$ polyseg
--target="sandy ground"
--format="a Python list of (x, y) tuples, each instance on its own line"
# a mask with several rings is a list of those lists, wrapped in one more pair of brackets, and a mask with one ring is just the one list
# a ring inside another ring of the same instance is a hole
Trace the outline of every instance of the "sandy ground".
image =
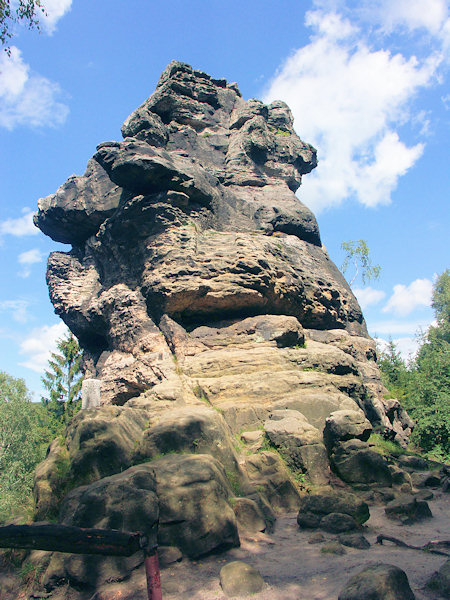
[[(322, 544), (308, 544), (312, 531), (300, 531), (296, 522), (296, 513), (278, 517), (273, 534), (246, 534), (241, 531), (241, 547), (197, 561), (184, 560), (162, 570), (161, 577), (164, 600), (228, 600), (220, 587), (219, 574), (222, 565), (234, 560), (243, 560), (258, 569), (266, 583), (265, 590), (251, 596), (252, 600), (337, 600), (340, 591), (351, 576), (371, 562), (382, 562), (396, 565), (405, 571), (417, 600), (436, 600), (436, 594), (424, 588), (427, 579), (445, 562), (446, 557), (421, 551), (400, 548), (388, 542), (375, 546), (376, 536), (381, 533), (396, 537), (412, 545), (422, 545), (432, 540), (450, 540), (449, 494), (436, 493), (435, 499), (428, 501), (434, 518), (409, 526), (403, 526), (386, 519), (383, 506), (370, 506), (371, 517), (365, 525), (363, 533), (372, 545), (366, 550), (346, 548), (346, 554), (341, 556), (321, 553)], [(144, 569), (140, 566), (127, 582), (107, 585), (96, 593), (91, 600), (147, 600)], [(56, 596), (51, 596), (56, 600), (70, 600), (74, 597), (68, 590), (60, 589)], [(0, 600), (17, 600), (13, 598), (0, 593)], [(336, 538), (333, 534), (324, 534), (328, 542)], [(23, 593), (18, 595), (25, 600), (29, 595)], [(92, 597), (83, 595), (83, 600)]]
[[(388, 542), (375, 546), (376, 536), (381, 533), (393, 536), (413, 545), (422, 545), (431, 540), (450, 540), (449, 497), (442, 494), (436, 494), (435, 500), (428, 501), (434, 517), (419, 524), (403, 526), (386, 519), (383, 506), (371, 506), (371, 516), (363, 532), (372, 546), (365, 551), (346, 547), (346, 554), (341, 556), (321, 553), (322, 544), (308, 544), (312, 531), (300, 531), (297, 525), (295, 513), (278, 518), (273, 534), (241, 535), (241, 547), (221, 555), (198, 561), (183, 561), (163, 570), (161, 575), (164, 600), (179, 600), (186, 597), (195, 600), (227, 600), (219, 584), (219, 571), (222, 566), (231, 560), (243, 560), (258, 569), (268, 586), (263, 591), (250, 597), (255, 600), (336, 600), (340, 591), (351, 576), (371, 562), (383, 562), (396, 565), (405, 571), (417, 600), (436, 600), (436, 594), (423, 588), (433, 572), (445, 562), (447, 557), (414, 550), (400, 548)], [(330, 540), (336, 537), (330, 534), (324, 534)]]

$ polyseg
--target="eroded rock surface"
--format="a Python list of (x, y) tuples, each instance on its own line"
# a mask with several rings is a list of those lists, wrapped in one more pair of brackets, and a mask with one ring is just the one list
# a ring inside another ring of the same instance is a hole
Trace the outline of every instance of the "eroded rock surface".
[[(39, 201), (35, 224), (54, 240), (73, 245), (69, 252), (53, 252), (48, 260), (47, 280), (54, 309), (78, 338), (84, 350), (84, 374), (101, 382), (101, 407), (79, 413), (67, 429), (66, 448), (53, 446), (35, 481), (39, 516), (56, 511), (63, 492), (53, 473), (62, 455), (68, 460), (65, 483), (73, 489), (62, 504), (59, 520), (76, 525), (142, 529), (159, 519), (159, 543), (193, 557), (238, 543), (235, 512), (242, 526), (258, 531), (271, 528), (277, 512), (299, 509), (303, 484), (326, 485), (337, 475), (349, 483), (369, 483), (376, 466), (378, 482), (390, 486), (400, 478), (366, 442), (372, 428), (405, 444), (413, 424), (397, 401), (384, 399), (374, 343), (368, 336), (361, 309), (346, 282), (322, 246), (315, 217), (295, 194), (304, 176), (317, 166), (316, 150), (296, 135), (291, 112), (285, 103), (243, 99), (237, 86), (175, 61), (162, 73), (155, 92), (122, 124), (123, 140), (100, 143), (83, 176), (73, 176), (52, 195)], [(347, 506), (339, 506), (334, 495), (330, 506), (319, 514), (303, 510), (305, 520), (322, 521), (330, 530), (345, 531), (362, 520)], [(78, 586), (85, 568), (83, 561), (53, 558), (47, 574), (48, 588), (68, 579)], [(96, 568), (100, 578), (135, 568), (134, 564), (99, 563)]]

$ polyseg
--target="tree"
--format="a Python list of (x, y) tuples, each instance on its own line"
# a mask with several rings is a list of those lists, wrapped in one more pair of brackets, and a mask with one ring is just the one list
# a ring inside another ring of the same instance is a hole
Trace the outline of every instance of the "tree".
[(42, 5), (41, 0), (20, 0), (16, 1), (6, 0), (0, 0), (0, 41), (6, 51), (10, 53), (9, 42), (13, 35), (11, 29), (14, 23), (23, 22), (31, 29), (35, 28), (39, 30), (40, 28), (38, 16), (41, 11), (45, 15), (45, 10)]
[(409, 404), (412, 415), (417, 421), (415, 436), (422, 448), (427, 451), (444, 460), (450, 458), (450, 273), (448, 269), (438, 277), (433, 290), (432, 303), (435, 313), (437, 324), (430, 327), (424, 336), (415, 361), (415, 366), (409, 392)]
[(430, 326), (428, 330), (421, 338), (421, 344), (414, 360), (406, 366), (394, 344), (390, 342), (387, 349), (380, 354), (379, 364), (383, 376), (383, 380), (391, 395), (400, 399), (416, 423), (412, 436), (412, 441), (431, 457), (447, 462), (450, 458), (450, 272), (448, 268), (437, 280), (433, 288), (432, 306), (435, 311), (436, 325)]
[(71, 332), (57, 342), (57, 348), (60, 353), (52, 353), (49, 362), (49, 369), (45, 371), (42, 381), (49, 394), (49, 398), (42, 398), (43, 403), (56, 421), (66, 424), (76, 411), (80, 403), (81, 395), (82, 374), (80, 367), (82, 355), (82, 351), (75, 336)]
[(355, 273), (349, 284), (351, 286), (356, 279), (359, 273), (359, 267), (363, 268), (361, 273), (363, 284), (365, 284), (372, 279), (378, 279), (381, 269), (380, 265), (372, 265), (371, 259), (369, 253), (369, 249), (365, 240), (354, 241), (342, 242), (341, 248), (345, 253), (345, 257), (341, 269), (344, 274), (345, 274), (351, 261), (355, 268)]
[(378, 365), (381, 371), (383, 384), (386, 386), (391, 396), (396, 398), (400, 401), (403, 401), (406, 395), (406, 388), (409, 377), (409, 372), (403, 359), (394, 342), (390, 339), (385, 349), (379, 352)]
[(0, 372), (0, 523), (12, 516), (25, 513), (32, 508), (32, 489), (35, 466), (45, 457), (45, 451), (49, 441), (49, 433), (46, 423), (46, 415), (41, 404), (31, 402), (30, 396), (23, 379), (17, 379), (4, 372)]

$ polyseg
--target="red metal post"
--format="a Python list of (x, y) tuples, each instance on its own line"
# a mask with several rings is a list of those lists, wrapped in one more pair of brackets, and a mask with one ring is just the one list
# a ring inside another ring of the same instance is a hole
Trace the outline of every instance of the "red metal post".
[(157, 546), (149, 549), (144, 549), (145, 565), (147, 584), (148, 600), (162, 600), (162, 596), (159, 565), (157, 550)]

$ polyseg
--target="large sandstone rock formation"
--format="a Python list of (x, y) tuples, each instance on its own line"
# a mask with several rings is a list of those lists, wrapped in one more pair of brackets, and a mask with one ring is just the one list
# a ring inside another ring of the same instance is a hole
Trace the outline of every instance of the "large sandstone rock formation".
[[(74, 524), (139, 528), (139, 514), (147, 525), (160, 519), (160, 542), (193, 557), (238, 542), (233, 505), (233, 496), (248, 498), (269, 527), (277, 510), (299, 508), (298, 481), (305, 477), (319, 486), (328, 483), (334, 471), (346, 473), (345, 465), (363, 463), (371, 453), (367, 440), (373, 426), (404, 443), (412, 425), (399, 403), (384, 401), (373, 341), (369, 338), (360, 308), (348, 285), (322, 246), (314, 214), (295, 197), (303, 176), (316, 167), (316, 150), (296, 136), (290, 109), (280, 100), (267, 105), (257, 100), (243, 101), (238, 87), (174, 61), (165, 69), (152, 96), (130, 115), (121, 128), (125, 140), (101, 143), (82, 176), (73, 176), (52, 195), (40, 200), (34, 223), (54, 240), (72, 245), (72, 251), (51, 253), (48, 263), (47, 280), (54, 309), (77, 337), (85, 352), (85, 375), (100, 379), (102, 406), (77, 415), (67, 431), (68, 487), (75, 488), (61, 505), (60, 520)], [(51, 473), (56, 454), (54, 448), (35, 483), (39, 518), (62, 492)], [(126, 494), (145, 509), (122, 508)], [(191, 495), (196, 493), (203, 499), (195, 511)], [(355, 482), (367, 483), (364, 471)], [(209, 532), (203, 547), (200, 539), (203, 532)], [(241, 436), (261, 429), (267, 433)], [(49, 571), (47, 581), (59, 580)], [(67, 566), (65, 577), (75, 577)]]

